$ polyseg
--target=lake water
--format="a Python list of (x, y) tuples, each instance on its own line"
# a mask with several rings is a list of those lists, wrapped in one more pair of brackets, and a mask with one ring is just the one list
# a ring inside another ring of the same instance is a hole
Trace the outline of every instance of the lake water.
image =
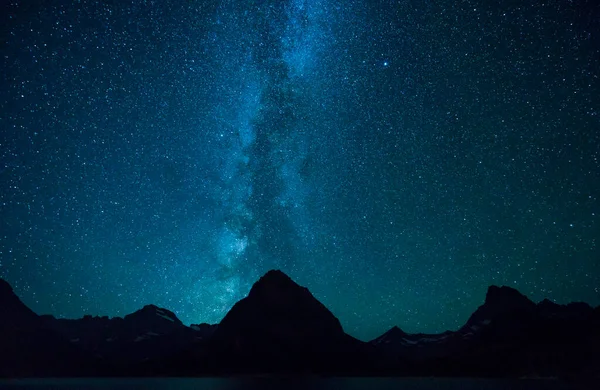
[(327, 389), (344, 390), (390, 390), (394, 389), (413, 390), (488, 390), (520, 389), (535, 390), (547, 389), (556, 390), (581, 388), (573, 385), (551, 380), (496, 380), (472, 379), (394, 378), (331, 378), (327, 379), (317, 378), (195, 378), (105, 379), (85, 378), (81, 379), (37, 379), (15, 380), (0, 380), (0, 389), (54, 389), (58, 390), (69, 389), (130, 389), (179, 390), (231, 390), (254, 389), (306, 389), (323, 390)]

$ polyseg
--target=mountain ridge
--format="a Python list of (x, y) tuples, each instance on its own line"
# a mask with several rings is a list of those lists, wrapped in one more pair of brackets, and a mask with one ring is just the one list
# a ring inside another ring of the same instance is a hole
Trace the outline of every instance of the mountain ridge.
[[(122, 319), (141, 311), (149, 307), (157, 308), (174, 316), (175, 320), (186, 326), (190, 327), (202, 325), (208, 325), (212, 326), (216, 325), (203, 322), (195, 323), (191, 322), (189, 325), (185, 325), (179, 318), (176, 313), (164, 307), (161, 307), (154, 304), (147, 304), (136, 310), (128, 314), (111, 316), (112, 315), (103, 315), (85, 314), (80, 317), (57, 317), (53, 314), (49, 313), (37, 314), (22, 302), (30, 311), (42, 317), (53, 317), (60, 320), (81, 320), (85, 318), (94, 317), (113, 319)], [(566, 308), (575, 305), (582, 305), (593, 311), (595, 310), (600, 312), (600, 305), (594, 306), (582, 301), (575, 301), (562, 304), (554, 302), (548, 298), (544, 298), (536, 304), (553, 305), (556, 307), (562, 307)], [(529, 298), (518, 290), (512, 287), (504, 285), (490, 285), (486, 290), (483, 304), (476, 308), (463, 325), (464, 327), (470, 318), (489, 298), (490, 290), (501, 291), (507, 291), (511, 290), (517, 293), (523, 297), (529, 300)], [(4, 279), (0, 277), (0, 298), (3, 292), (9, 290), (16, 295), (10, 283)], [(293, 281), (289, 276), (279, 269), (273, 269), (268, 271), (256, 281), (258, 282), (266, 276), (272, 273), (278, 273)], [(369, 342), (377, 338), (382, 336), (396, 326), (401, 329), (401, 324), (394, 324), (391, 328), (383, 329), (381, 335), (368, 339), (362, 339), (362, 341)], [(433, 333), (428, 333), (418, 332), (409, 334), (441, 334), (453, 331), (449, 329)], [(535, 306), (536, 302), (530, 300)], [(306, 287), (302, 287), (305, 289), (310, 292)], [(319, 301), (321, 305), (325, 306)]]
[(347, 334), (334, 314), (305, 287), (299, 285), (281, 270), (271, 270), (256, 281), (248, 294), (234, 305), (219, 324), (184, 325), (171, 310), (149, 304), (123, 317), (102, 317), (87, 315), (79, 319), (64, 319), (46, 315), (38, 316), (19, 300), (9, 283), (0, 279), (0, 331), (0, 350), (0, 376), (148, 376), (185, 376), (271, 373), (338, 375), (510, 376), (557, 373), (565, 375), (600, 372), (600, 327), (600, 307), (593, 308), (585, 303), (556, 304), (546, 299), (536, 304), (517, 290), (507, 286), (490, 286), (482, 303), (460, 329), (436, 334), (409, 334), (396, 326), (370, 341), (363, 342)]

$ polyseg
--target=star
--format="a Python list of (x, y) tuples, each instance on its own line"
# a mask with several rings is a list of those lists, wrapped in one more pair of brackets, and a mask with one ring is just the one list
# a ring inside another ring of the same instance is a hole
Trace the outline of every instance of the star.
[(221, 2), (213, 7), (167, 0), (144, 12), (134, 1), (108, 6), (91, 2), (72, 2), (58, 9), (43, 2), (27, 7), (13, 1), (0, 16), (4, 29), (0, 70), (0, 274), (35, 312), (74, 318), (85, 314), (123, 316), (149, 302), (173, 310), (184, 323), (218, 322), (264, 272), (277, 267), (305, 286), (333, 312), (350, 334), (366, 341), (396, 325), (408, 332), (439, 332), (460, 327), (484, 299), (489, 284), (509, 284), (535, 300), (600, 302), (598, 192), (594, 184), (600, 182), (599, 135), (600, 79), (596, 78), (600, 48), (590, 44), (589, 19), (574, 3), (492, 5), (465, 24), (465, 11), (449, 0), (436, 4), (443, 12), (415, 8), (404, 2), (318, 1)]

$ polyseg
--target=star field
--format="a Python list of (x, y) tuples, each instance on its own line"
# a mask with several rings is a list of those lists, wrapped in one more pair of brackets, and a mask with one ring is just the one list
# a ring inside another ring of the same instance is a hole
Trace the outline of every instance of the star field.
[(0, 275), (34, 311), (72, 318), (90, 314), (121, 316), (153, 303), (173, 310), (184, 323), (217, 322), (265, 271), (277, 267), (305, 286), (338, 317), (347, 332), (366, 341), (397, 325), (407, 332), (437, 332), (460, 327), (483, 300), (489, 284), (510, 285), (537, 301), (547, 297), (560, 303), (579, 301), (600, 305), (600, 27), (600, 7), (592, 1), (505, 2), (501, 4), (481, 1), (343, 1), (339, 0), (235, 1), (81, 1), (39, 2), (9, 1), (0, 8)]

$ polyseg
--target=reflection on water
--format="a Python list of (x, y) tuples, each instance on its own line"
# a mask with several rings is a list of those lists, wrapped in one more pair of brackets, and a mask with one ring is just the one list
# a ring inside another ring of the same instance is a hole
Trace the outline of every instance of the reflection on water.
[(482, 390), (519, 389), (528, 390), (549, 389), (553, 390), (578, 388), (573, 385), (551, 380), (496, 380), (472, 379), (397, 378), (310, 378), (301, 377), (297, 378), (177, 378), (125, 379), (121, 378), (109, 379), (104, 378), (60, 379), (40, 379), (6, 380), (0, 381), (0, 389), (54, 389), (58, 390), (69, 389), (111, 389), (204, 390), (270, 389), (320, 389), (355, 390), (390, 390), (394, 389), (411, 390)]

